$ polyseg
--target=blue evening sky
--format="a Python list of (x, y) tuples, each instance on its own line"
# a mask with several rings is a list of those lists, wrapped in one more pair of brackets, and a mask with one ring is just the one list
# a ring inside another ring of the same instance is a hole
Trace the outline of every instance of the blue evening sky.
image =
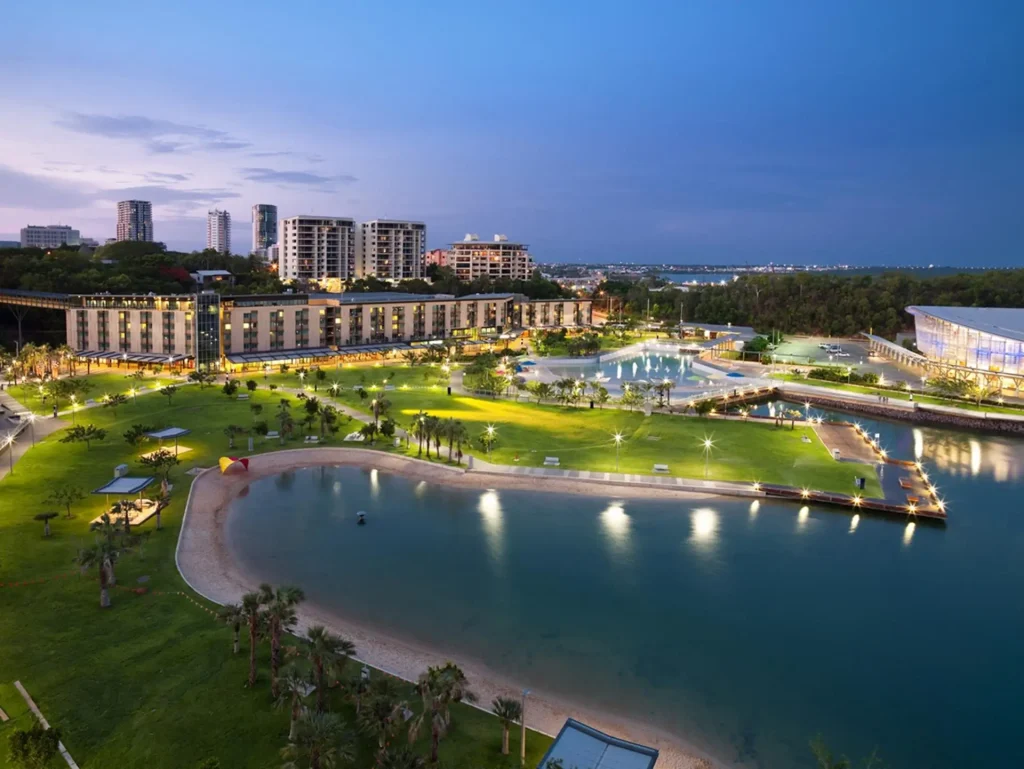
[(607, 2), (416, 2), (96, 2), (36, 0), (9, 4), (0, 15), (4, 51), (0, 74), (0, 239), (14, 237), (25, 223), (69, 223), (98, 240), (114, 235), (114, 201), (134, 196), (154, 201), (156, 238), (178, 249), (204, 246), (206, 209), (227, 208), (234, 218), (234, 251), (250, 249), (249, 208), (256, 202), (277, 203), (282, 217), (299, 213), (424, 220), (432, 248), (471, 232), (526, 241), (539, 260), (630, 260), (650, 262), (766, 262), (1008, 265), (1021, 262), (1024, 229), (1024, 4), (1018, 0), (702, 0)]

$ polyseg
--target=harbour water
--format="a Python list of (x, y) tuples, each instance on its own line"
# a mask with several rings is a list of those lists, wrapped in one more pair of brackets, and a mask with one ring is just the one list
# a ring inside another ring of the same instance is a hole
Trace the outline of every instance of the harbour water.
[(557, 377), (583, 378), (590, 381), (597, 377), (607, 384), (619, 385), (623, 382), (631, 382), (640, 380), (661, 381), (668, 379), (677, 385), (689, 387), (702, 385), (708, 380), (694, 370), (692, 356), (676, 354), (645, 353), (635, 356), (598, 361), (588, 359), (570, 363), (552, 365), (544, 364), (544, 368)]
[[(921, 458), (950, 508), (947, 527), (917, 525), (834, 510), (733, 499), (627, 501), (536, 492), (456, 489), (357, 468), (307, 469), (257, 481), (229, 512), (228, 545), (245, 567), (276, 583), (299, 583), (312, 599), (342, 616), (446, 653), (478, 660), (515, 681), (672, 731), (728, 762), (748, 767), (813, 767), (807, 741), (820, 732), (835, 751), (859, 759), (875, 747), (892, 769), (1018, 766), (1024, 764), (1024, 746), (1018, 738), (1024, 677), (1020, 640), (1024, 633), (1024, 508), (1019, 501), (1024, 472), (1024, 443), (1005, 438), (864, 421), (895, 456)], [(367, 510), (369, 525), (355, 526), (356, 510)]]

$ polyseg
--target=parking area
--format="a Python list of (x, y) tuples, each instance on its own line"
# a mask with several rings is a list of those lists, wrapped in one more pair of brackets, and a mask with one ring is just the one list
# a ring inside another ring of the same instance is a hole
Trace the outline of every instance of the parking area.
[[(775, 362), (806, 366), (850, 366), (861, 372), (872, 372), (877, 373), (892, 381), (902, 380), (915, 381), (919, 374), (890, 360), (876, 356), (872, 357), (866, 342), (855, 339), (828, 337), (792, 337), (785, 340), (774, 352)], [(831, 351), (822, 347), (822, 345), (841, 348), (839, 352)]]

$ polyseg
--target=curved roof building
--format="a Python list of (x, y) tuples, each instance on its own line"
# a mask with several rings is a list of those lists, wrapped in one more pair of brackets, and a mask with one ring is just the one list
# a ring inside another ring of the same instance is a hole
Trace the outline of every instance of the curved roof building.
[(915, 317), (917, 348), (930, 360), (964, 368), (987, 372), (996, 372), (1007, 375), (1024, 375), (1024, 309), (1006, 308), (951, 307), (929, 306), (909, 306), (906, 311)]

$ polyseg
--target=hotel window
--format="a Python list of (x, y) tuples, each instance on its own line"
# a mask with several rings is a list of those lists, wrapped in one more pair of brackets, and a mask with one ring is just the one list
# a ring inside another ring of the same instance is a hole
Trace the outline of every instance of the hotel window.
[(414, 305), (413, 332), (413, 339), (423, 339), (426, 335), (425, 305), (421, 303)]
[(142, 311), (140, 314), (140, 348), (142, 353), (151, 353), (153, 349), (152, 340), (152, 311)]
[(295, 317), (295, 348), (306, 348), (309, 344), (309, 309), (296, 310)]
[(375, 343), (385, 341), (385, 307), (371, 307), (370, 322), (371, 326), (370, 331), (370, 340)]
[(497, 325), (497, 303), (493, 302), (485, 303), (485, 321), (484, 325), (489, 328), (495, 328)]
[(432, 306), (432, 316), (431, 333), (434, 338), (444, 338), (446, 335), (446, 326), (445, 322), (446, 314), (444, 305), (437, 304)]
[(550, 325), (551, 321), (550, 314), (550, 304), (545, 303), (541, 305), (540, 322), (540, 326), (546, 326)]
[(77, 350), (81, 351), (87, 349), (88, 345), (88, 311), (79, 309), (76, 313), (76, 328)]
[(118, 317), (119, 350), (123, 352), (130, 351), (131, 339), (131, 334), (130, 313), (127, 311), (119, 311)]
[(185, 312), (185, 354), (188, 356), (194, 355), (194, 346), (193, 342), (194, 334), (194, 325), (193, 320), (194, 316), (194, 312)]
[(229, 319), (228, 321), (224, 322), (221, 334), (223, 351), (226, 355), (232, 351), (232, 324)]
[(467, 304), (466, 308), (467, 312), (467, 316), (465, 326), (472, 328), (477, 327), (477, 311), (478, 307), (477, 302), (474, 301)]
[(398, 305), (392, 306), (391, 317), (391, 341), (401, 341), (404, 337), (404, 325), (405, 321), (404, 312), (404, 306)]
[(269, 346), (271, 350), (279, 350), (284, 348), (284, 310), (271, 311), (270, 318), (270, 327)]
[(460, 327), (460, 305), (456, 302), (451, 305), (450, 314), (450, 319), (449, 328), (453, 329), (453, 330)]
[(564, 303), (559, 302), (555, 304), (555, 325), (562, 326), (564, 321)]
[(243, 313), (243, 352), (254, 352), (259, 349), (258, 340), (258, 312), (253, 311)]
[(320, 346), (328, 346), (326, 341), (327, 333), (327, 326), (326, 309), (319, 309), (318, 328), (318, 337), (320, 341)]
[(162, 340), (163, 344), (162, 351), (165, 354), (170, 355), (174, 353), (175, 330), (175, 312), (162, 312)]
[(363, 324), (362, 307), (349, 308), (349, 345), (358, 345), (363, 343)]

